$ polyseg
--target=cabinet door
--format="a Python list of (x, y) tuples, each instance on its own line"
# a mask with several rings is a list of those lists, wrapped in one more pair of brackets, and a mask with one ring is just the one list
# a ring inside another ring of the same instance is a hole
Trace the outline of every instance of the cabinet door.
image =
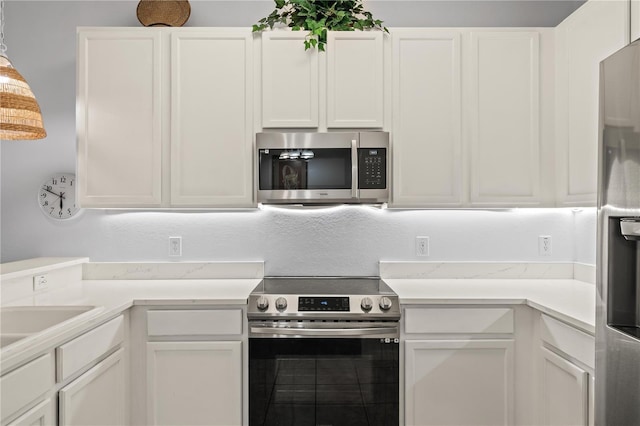
[(435, 30), (392, 30), (393, 54), (393, 176), (392, 203), (394, 207), (447, 206), (457, 206), (462, 204), (462, 157), (460, 45), (461, 36), (458, 32)]
[(538, 32), (507, 31), (503, 32), (475, 32), (471, 33), (470, 78), (469, 94), (471, 113), (470, 157), (471, 201), (472, 205), (523, 205), (538, 204), (540, 199), (539, 84), (539, 36)]
[(540, 424), (547, 426), (587, 425), (588, 401), (588, 390), (587, 381), (588, 373), (577, 366), (545, 348), (541, 348), (541, 368), (540, 381), (541, 420)]
[(161, 32), (144, 28), (137, 30), (81, 30), (78, 34), (77, 111), (78, 163), (78, 204), (83, 207), (143, 207), (160, 206), (161, 199)]
[(631, 17), (631, 29), (630, 33), (631, 35), (630, 42), (640, 39), (640, 0), (631, 0), (630, 9)]
[(599, 62), (627, 44), (629, 40), (629, 0), (589, 0), (564, 21), (556, 27), (556, 143), (558, 202), (565, 205), (596, 205), (598, 125), (599, 119)]
[(242, 358), (241, 341), (229, 341), (225, 342), (155, 342), (147, 343), (147, 372), (148, 424), (159, 425), (240, 425), (242, 421)]
[(305, 31), (295, 31), (275, 30), (262, 32), (262, 127), (267, 128), (281, 127), (302, 128), (318, 127), (318, 54), (317, 49), (304, 50)]
[(171, 109), (171, 206), (193, 206), (249, 207), (253, 205), (252, 153), (253, 132), (252, 128), (253, 70), (252, 36), (249, 28), (199, 31), (176, 31), (171, 33), (172, 80)]
[(47, 399), (30, 410), (9, 424), (8, 426), (52, 426), (56, 425), (56, 421), (53, 402), (52, 404), (51, 399)]
[(379, 128), (383, 127), (383, 33), (379, 31), (342, 31), (340, 32), (328, 32), (327, 37), (327, 128)]
[(453, 340), (449, 341), (405, 341), (405, 413), (407, 425), (510, 425), (514, 424), (514, 404), (513, 400), (514, 384), (513, 340)]
[(124, 348), (119, 350), (59, 391), (60, 417), (60, 425), (76, 425), (80, 426), (95, 425), (126, 425), (125, 400), (125, 383)]

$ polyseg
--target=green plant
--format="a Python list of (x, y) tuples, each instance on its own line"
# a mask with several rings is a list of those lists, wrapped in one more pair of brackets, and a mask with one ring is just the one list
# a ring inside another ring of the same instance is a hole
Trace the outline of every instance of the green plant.
[(305, 30), (309, 32), (304, 42), (305, 50), (316, 47), (321, 51), (325, 50), (328, 30), (337, 31), (349, 31), (371, 29), (383, 30), (388, 32), (387, 28), (382, 26), (382, 20), (374, 20), (371, 13), (364, 10), (362, 0), (339, 0), (335, 1), (315, 0), (274, 0), (277, 8), (266, 17), (261, 19), (253, 27), (254, 32), (261, 31), (267, 28), (273, 29), (275, 24), (280, 23), (295, 30)]

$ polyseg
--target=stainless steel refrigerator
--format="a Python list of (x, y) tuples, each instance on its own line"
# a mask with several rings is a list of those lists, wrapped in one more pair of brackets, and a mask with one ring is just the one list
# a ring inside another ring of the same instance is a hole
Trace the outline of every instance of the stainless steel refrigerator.
[(600, 71), (600, 120), (598, 188), (597, 285), (596, 316), (596, 406), (595, 419), (598, 426), (640, 426), (640, 39), (602, 61)]

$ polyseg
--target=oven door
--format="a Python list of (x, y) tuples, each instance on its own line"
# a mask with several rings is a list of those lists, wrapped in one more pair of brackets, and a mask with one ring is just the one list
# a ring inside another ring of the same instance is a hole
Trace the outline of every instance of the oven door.
[(397, 324), (384, 327), (379, 324), (347, 323), (343, 326), (336, 322), (312, 323), (307, 327), (298, 322), (291, 322), (295, 326), (250, 326), (249, 355), (249, 425), (270, 425), (314, 426), (321, 425), (346, 426), (375, 425), (386, 426), (399, 424), (399, 349)]
[(346, 202), (356, 201), (358, 196), (357, 185), (357, 157), (358, 133), (259, 133), (256, 138), (257, 152), (257, 202), (276, 203), (303, 203)]

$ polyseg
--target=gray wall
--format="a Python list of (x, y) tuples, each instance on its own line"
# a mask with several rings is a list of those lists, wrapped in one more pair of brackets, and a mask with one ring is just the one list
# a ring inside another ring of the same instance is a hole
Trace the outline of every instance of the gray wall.
[[(1, 142), (1, 262), (39, 256), (90, 256), (94, 261), (125, 260), (168, 260), (168, 236), (183, 236), (183, 260), (265, 260), (267, 274), (361, 275), (377, 273), (377, 260), (534, 261), (578, 261), (595, 264), (595, 210), (545, 209), (522, 209), (498, 211), (394, 211), (360, 207), (337, 207), (326, 209), (300, 210), (273, 208), (247, 212), (209, 212), (205, 213), (86, 211), (72, 221), (61, 223), (50, 220), (41, 213), (36, 201), (38, 187), (51, 173), (75, 171), (75, 32), (77, 26), (139, 26), (135, 13), (136, 1), (7, 1), (5, 31), (9, 57), (29, 82), (40, 103), (48, 134), (47, 140), (34, 142)], [(368, 9), (390, 26), (554, 26), (582, 2), (504, 1), (370, 1), (366, 2)], [(273, 10), (272, 1), (192, 1), (192, 12), (188, 26), (248, 26)], [(418, 235), (431, 236), (431, 257), (415, 258), (414, 238)], [(553, 235), (553, 255), (541, 258), (537, 252), (537, 235)]]

